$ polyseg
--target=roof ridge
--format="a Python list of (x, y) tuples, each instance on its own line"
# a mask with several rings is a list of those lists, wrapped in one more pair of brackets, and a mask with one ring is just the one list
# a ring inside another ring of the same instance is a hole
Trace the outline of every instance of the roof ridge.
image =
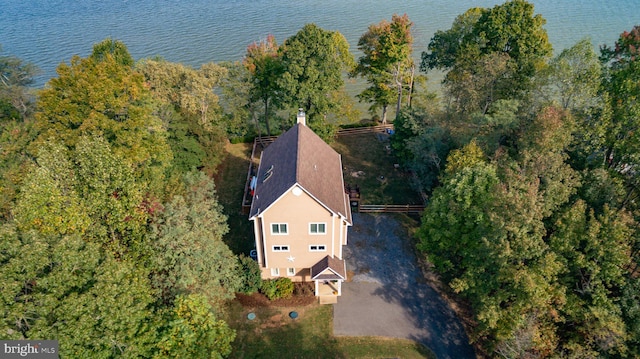
[(301, 162), (300, 158), (301, 144), (301, 140), (302, 138), (300, 126), (304, 126), (302, 124), (298, 123), (294, 126), (296, 126), (296, 132), (297, 137), (296, 142), (296, 150), (295, 148), (296, 156), (296, 167), (295, 180), (298, 185), (300, 182)]

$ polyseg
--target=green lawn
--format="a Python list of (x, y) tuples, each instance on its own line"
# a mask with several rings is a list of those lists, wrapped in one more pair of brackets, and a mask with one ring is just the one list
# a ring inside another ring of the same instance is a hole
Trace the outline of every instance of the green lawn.
[[(435, 358), (432, 353), (421, 345), (409, 340), (372, 337), (336, 337), (332, 335), (332, 323), (333, 309), (331, 305), (322, 305), (314, 304), (301, 307), (269, 307), (245, 308), (237, 302), (233, 302), (229, 308), (229, 316), (228, 323), (236, 330), (237, 335), (230, 358), (392, 358)], [(295, 309), (299, 314), (298, 319), (292, 320), (287, 314)], [(255, 320), (248, 320), (247, 315), (250, 311), (256, 314)]]
[(396, 161), (394, 157), (387, 149), (388, 141), (381, 141), (378, 137), (384, 137), (373, 133), (366, 133), (357, 135), (339, 136), (331, 146), (342, 155), (345, 185), (359, 186), (361, 191), (361, 204), (422, 204), (420, 197), (410, 186), (410, 175), (402, 170), (394, 168)]
[(241, 213), (241, 203), (244, 192), (244, 187), (253, 144), (245, 143), (238, 144), (229, 144), (226, 146), (227, 156), (219, 168), (216, 174), (215, 181), (219, 200), (224, 208), (224, 212), (228, 217), (229, 232), (225, 237), (225, 242), (235, 254), (239, 254), (243, 253), (248, 256), (250, 250), (254, 248), (254, 240), (252, 223), (248, 219), (247, 215)]

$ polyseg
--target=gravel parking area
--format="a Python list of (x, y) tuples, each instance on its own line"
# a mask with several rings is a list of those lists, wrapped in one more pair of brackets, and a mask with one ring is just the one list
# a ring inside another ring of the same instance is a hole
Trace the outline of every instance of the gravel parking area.
[(352, 281), (343, 284), (342, 295), (334, 306), (334, 335), (357, 336), (380, 336), (412, 339), (423, 344), (432, 350), (438, 358), (475, 358), (474, 352), (459, 320), (447, 304), (432, 287), (427, 284), (419, 268), (409, 240), (403, 237), (399, 223), (390, 215), (374, 215), (353, 213), (354, 224), (349, 233), (348, 244), (345, 248), (347, 270), (354, 273)]

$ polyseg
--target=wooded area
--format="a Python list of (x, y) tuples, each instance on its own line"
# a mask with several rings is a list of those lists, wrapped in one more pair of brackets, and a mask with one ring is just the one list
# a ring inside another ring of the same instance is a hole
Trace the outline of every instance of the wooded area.
[[(0, 55), (0, 278), (1, 337), (7, 339), (60, 338), (62, 357), (223, 357), (229, 355), (236, 334), (224, 321), (224, 303), (238, 293), (258, 290), (254, 261), (231, 251), (224, 241), (228, 227), (211, 178), (224, 157), (226, 142), (276, 135), (291, 126), (299, 107), (306, 111), (311, 129), (330, 142), (339, 125), (357, 123), (362, 117), (355, 107), (355, 99), (370, 105), (370, 116), (394, 123), (391, 147), (402, 168), (417, 174), (416, 190), (431, 194), (418, 233), (418, 248), (454, 293), (471, 306), (474, 323), (471, 336), (482, 356), (511, 358), (586, 357), (632, 358), (640, 356), (640, 176), (640, 25), (621, 33), (616, 43), (601, 47), (598, 54), (588, 38), (554, 55), (544, 27), (545, 19), (525, 0), (512, 0), (491, 8), (473, 8), (457, 17), (450, 29), (436, 32), (417, 67), (412, 52), (411, 22), (405, 14), (369, 26), (357, 44), (362, 56), (355, 60), (343, 35), (309, 24), (278, 46), (272, 35), (247, 47), (245, 58), (233, 63), (211, 63), (195, 68), (157, 58), (133, 60), (124, 43), (109, 38), (95, 45), (89, 57), (68, 59), (43, 89), (31, 89), (36, 67), (10, 55)], [(423, 82), (434, 68), (445, 72), (441, 95), (427, 91)], [(344, 90), (344, 74), (360, 78), (369, 86), (355, 98)], [(394, 119), (388, 118), (388, 106), (395, 104)]]

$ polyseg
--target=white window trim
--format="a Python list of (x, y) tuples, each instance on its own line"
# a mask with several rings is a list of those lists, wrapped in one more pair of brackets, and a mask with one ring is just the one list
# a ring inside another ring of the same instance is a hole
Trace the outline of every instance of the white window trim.
[[(270, 223), (270, 231), (271, 235), (277, 236), (280, 235), (288, 235), (288, 223)], [(286, 227), (286, 232), (284, 233), (280, 232), (278, 233), (274, 233), (273, 230), (273, 225), (279, 225), (277, 226), (285, 225)]]
[[(326, 245), (323, 245), (315, 244), (313, 245), (309, 245), (309, 251), (312, 252), (326, 252)], [(312, 247), (317, 247), (317, 249), (312, 249)], [(323, 249), (320, 249), (320, 247), (323, 247)]]
[[(309, 234), (312, 235), (326, 235), (327, 231), (327, 223), (325, 222), (312, 222), (314, 223), (309, 223)], [(311, 229), (312, 225), (324, 225), (324, 232), (318, 232), (314, 233)]]
[(295, 268), (287, 268), (287, 276), (295, 276)]
[(279, 268), (271, 268), (271, 276), (276, 277), (276, 276), (280, 276)]
[[(273, 245), (272, 248), (272, 252), (289, 252), (290, 250), (290, 246), (288, 245)], [(275, 248), (278, 247), (278, 249)]]

